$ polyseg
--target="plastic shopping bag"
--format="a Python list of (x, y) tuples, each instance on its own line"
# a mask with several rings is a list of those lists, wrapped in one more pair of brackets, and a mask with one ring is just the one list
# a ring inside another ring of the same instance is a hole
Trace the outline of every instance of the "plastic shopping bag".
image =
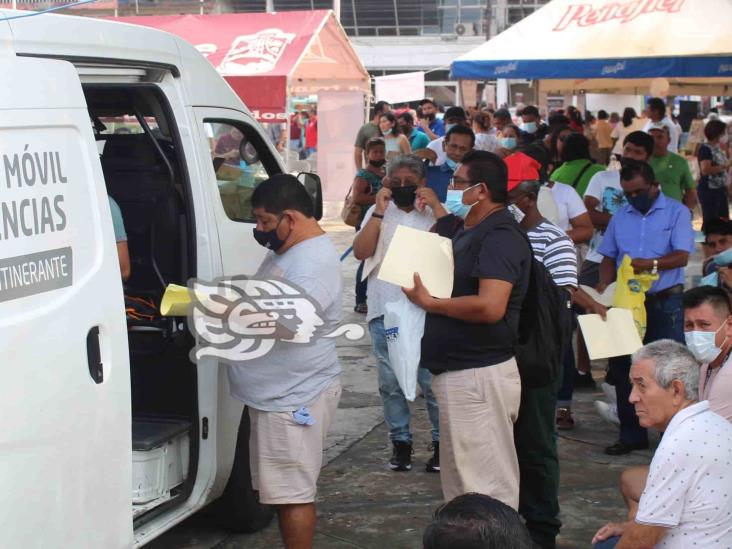
[(390, 365), (405, 396), (410, 402), (416, 398), (417, 374), (421, 356), (421, 340), (424, 332), (425, 310), (411, 303), (403, 294), (397, 301), (385, 303), (384, 325), (386, 336)]
[(631, 264), (631, 258), (625, 254), (617, 273), (617, 280), (613, 306), (631, 310), (641, 341), (644, 339), (647, 325), (647, 319), (645, 305), (645, 295), (653, 283), (659, 278), (657, 274), (644, 273), (636, 274)]

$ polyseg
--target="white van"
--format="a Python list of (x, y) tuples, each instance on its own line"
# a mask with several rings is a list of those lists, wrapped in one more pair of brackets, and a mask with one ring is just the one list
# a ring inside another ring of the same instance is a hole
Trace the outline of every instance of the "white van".
[[(125, 315), (126, 303), (146, 298), (158, 305), (166, 284), (254, 273), (266, 251), (253, 240), (250, 196), (257, 182), (283, 170), (280, 158), (244, 105), (212, 67), (193, 47), (173, 35), (140, 27), (92, 19), (47, 14), (13, 19), (20, 12), (0, 11), (0, 344), (3, 354), (0, 364), (0, 527), (2, 548), (115, 548), (141, 546), (216, 499), (206, 510), (224, 525), (244, 531), (263, 527), (273, 513), (260, 505), (251, 487), (248, 458), (248, 423), (241, 403), (230, 397), (225, 367), (209, 359), (193, 365), (188, 354), (194, 343), (184, 319)], [(123, 289), (107, 195), (118, 202), (124, 218), (132, 264), (131, 277)], [(303, 182), (323, 211), (318, 179), (306, 173)]]

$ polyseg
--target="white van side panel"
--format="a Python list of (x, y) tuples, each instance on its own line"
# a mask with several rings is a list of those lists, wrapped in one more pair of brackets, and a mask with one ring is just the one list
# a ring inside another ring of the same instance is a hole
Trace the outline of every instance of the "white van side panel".
[[(111, 548), (128, 547), (132, 544), (131, 485), (131, 424), (129, 364), (122, 287), (108, 200), (83, 94), (74, 67), (66, 62), (35, 59), (0, 59), (4, 83), (0, 90), (0, 350), (0, 404), (4, 422), (0, 434), (0, 490), (6, 501), (0, 516), (1, 545), (9, 547), (38, 547)], [(97, 326), (102, 378), (93, 379), (89, 365), (88, 332)]]
[(15, 55), (9, 23), (6, 21), (0, 21), (0, 60), (4, 57), (14, 57)]

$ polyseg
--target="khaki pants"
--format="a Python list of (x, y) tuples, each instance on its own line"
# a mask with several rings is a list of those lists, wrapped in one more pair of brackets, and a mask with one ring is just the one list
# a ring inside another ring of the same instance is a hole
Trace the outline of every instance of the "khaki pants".
[(464, 493), (476, 492), (492, 496), (517, 510), (519, 499), (519, 470), (513, 435), (520, 404), (521, 385), (516, 362), (513, 358), (503, 363), (480, 368), (446, 372), (434, 377), (432, 385), (439, 407), (441, 433), (440, 456), (442, 489), (446, 502)]
[(310, 415), (315, 419), (316, 423), (310, 426), (298, 424), (293, 417), (292, 412), (269, 412), (248, 408), (251, 426), (249, 447), (250, 451), (250, 463), (253, 488), (259, 491), (260, 503), (274, 505), (310, 503), (315, 501), (316, 485), (322, 465), (323, 451), (327, 433), (338, 405), (342, 389), (339, 376), (308, 405)]

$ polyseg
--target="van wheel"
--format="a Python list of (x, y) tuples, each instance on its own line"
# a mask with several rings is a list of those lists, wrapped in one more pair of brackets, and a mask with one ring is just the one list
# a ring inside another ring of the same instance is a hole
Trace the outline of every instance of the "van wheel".
[(211, 513), (219, 525), (229, 530), (240, 533), (253, 533), (265, 528), (270, 522), (274, 515), (274, 508), (259, 503), (259, 494), (252, 487), (249, 457), (249, 444), (250, 424), (247, 408), (244, 408), (238, 432), (234, 463), (231, 474), (226, 487), (221, 497), (211, 505)]

